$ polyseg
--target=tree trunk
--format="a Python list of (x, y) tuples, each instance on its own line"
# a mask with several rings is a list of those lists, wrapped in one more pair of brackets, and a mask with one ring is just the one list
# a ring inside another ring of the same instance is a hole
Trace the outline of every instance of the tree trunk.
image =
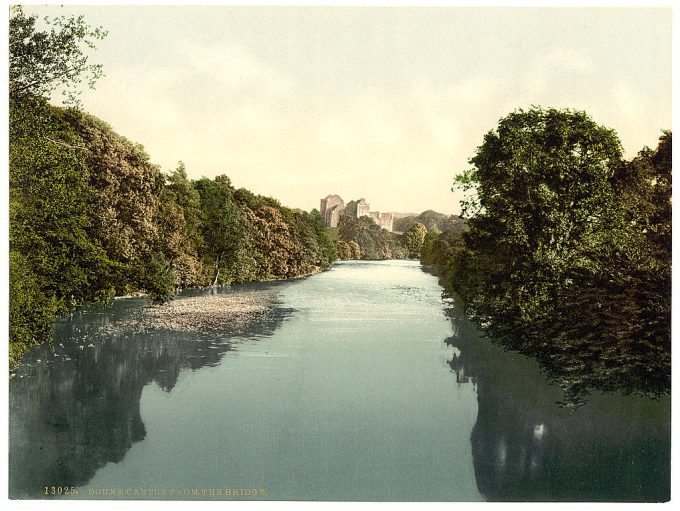
[(217, 285), (218, 279), (220, 272), (219, 264), (220, 258), (220, 256), (217, 256), (216, 261), (216, 271), (214, 280), (212, 285), (215, 286)]

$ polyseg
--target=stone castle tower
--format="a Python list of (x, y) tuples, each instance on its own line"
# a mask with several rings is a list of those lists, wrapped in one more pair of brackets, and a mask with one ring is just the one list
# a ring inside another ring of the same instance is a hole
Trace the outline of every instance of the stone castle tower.
[(339, 195), (329, 195), (320, 200), (320, 213), (327, 227), (337, 227), (340, 215), (345, 209), (345, 203)]
[(393, 228), (393, 214), (391, 213), (370, 212), (370, 218), (377, 224), (382, 228), (392, 232)]
[(370, 212), (370, 206), (363, 197), (356, 201), (351, 201), (345, 205), (343, 199), (338, 195), (333, 194), (327, 196), (320, 201), (320, 213), (327, 227), (337, 227), (339, 221), (340, 215), (346, 214), (354, 218), (359, 218), (366, 216), (372, 219), (379, 226), (391, 232), (393, 229), (393, 213)]

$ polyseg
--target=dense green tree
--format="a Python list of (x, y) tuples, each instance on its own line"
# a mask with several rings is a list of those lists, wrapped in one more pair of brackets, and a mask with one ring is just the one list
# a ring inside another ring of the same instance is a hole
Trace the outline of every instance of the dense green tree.
[(391, 259), (392, 255), (390, 247), (390, 243), (389, 232), (381, 228), (368, 217), (354, 218), (348, 215), (341, 215), (338, 227), (339, 238), (344, 241), (349, 242), (355, 242), (359, 246), (362, 259), (377, 260)]
[(443, 232), (462, 233), (466, 228), (465, 220), (457, 216), (453, 215), (448, 216), (444, 214), (431, 210), (427, 210), (416, 216), (410, 216), (394, 219), (394, 230), (398, 232), (406, 232), (417, 223), (423, 224), (429, 230), (436, 228)]
[(187, 176), (185, 165), (181, 161), (176, 170), (170, 173), (166, 178), (166, 183), (160, 196), (160, 202), (155, 221), (158, 227), (160, 249), (168, 262), (175, 278), (174, 286), (179, 289), (197, 285), (206, 285), (202, 264), (198, 256), (203, 246), (200, 221), (201, 211), (200, 196)]
[(201, 199), (199, 194), (193, 185), (192, 181), (188, 178), (185, 164), (180, 161), (177, 168), (167, 176), (165, 190), (173, 196), (174, 200), (181, 209), (187, 229), (187, 241), (192, 252), (199, 252), (203, 245), (203, 241), (201, 233)]
[(336, 246), (328, 230), (325, 226), (322, 218), (320, 214), (317, 210), (312, 210), (306, 217), (306, 222), (312, 225), (316, 242), (316, 246), (317, 250), (315, 264), (323, 269), (327, 268), (337, 259)]
[(155, 219), (160, 203), (160, 197), (165, 180), (158, 166), (151, 163), (149, 157), (140, 145), (133, 143), (114, 132), (108, 124), (88, 114), (74, 113), (67, 116), (80, 136), (86, 149), (84, 153), (86, 166), (89, 170), (90, 201), (96, 222), (91, 233), (105, 248), (110, 257), (123, 262), (132, 262), (153, 249), (158, 239), (158, 233)]
[(387, 238), (389, 245), (392, 260), (393, 259), (409, 259), (409, 251), (406, 245), (404, 236), (398, 233), (391, 232), (387, 234)]
[(30, 263), (24, 255), (15, 250), (10, 250), (9, 257), (9, 294), (10, 298), (9, 317), (9, 347), (10, 367), (15, 367), (19, 362), (21, 355), (31, 346), (48, 339), (51, 332), (51, 322), (56, 315), (64, 309), (54, 294), (47, 294), (40, 284), (40, 278), (33, 271)]
[[(114, 132), (109, 125), (92, 116), (74, 111), (68, 111), (66, 117), (79, 135), (85, 148), (84, 159), (89, 172), (89, 199), (92, 215), (91, 238), (104, 248), (108, 257), (117, 263), (121, 269), (116, 282), (116, 293), (125, 293), (140, 290), (147, 292), (152, 300), (160, 302), (166, 301), (171, 294), (168, 282), (177, 277), (186, 285), (186, 276), (174, 273), (173, 263), (183, 271), (190, 261), (177, 253), (178, 245), (169, 250), (166, 240), (171, 243), (178, 235), (171, 232), (175, 229), (184, 229), (182, 236), (187, 236), (186, 224), (170, 225), (171, 206), (167, 194), (163, 205), (161, 197), (164, 191), (164, 177), (157, 165), (152, 164), (143, 147), (130, 141)], [(173, 262), (168, 261), (167, 257), (173, 258)]]
[(336, 252), (339, 259), (343, 260), (347, 260), (352, 259), (352, 253), (351, 249), (349, 245), (346, 241), (340, 240), (336, 240)]
[(31, 344), (41, 342), (49, 338), (51, 320), (76, 305), (93, 300), (106, 300), (112, 297), (119, 268), (89, 234), (93, 222), (89, 199), (88, 170), (84, 162), (82, 142), (72, 128), (64, 119), (63, 111), (50, 106), (40, 98), (11, 96), (10, 102), (9, 193), (10, 292), (10, 340), (13, 364), (17, 361), (19, 354)]
[(421, 223), (415, 223), (409, 230), (404, 233), (405, 244), (408, 251), (408, 258), (415, 258), (419, 259), (421, 256), (421, 252), (427, 232), (427, 228)]
[(173, 288), (181, 289), (202, 283), (202, 266), (198, 258), (191, 234), (192, 234), (185, 216), (185, 210), (177, 201), (177, 196), (167, 187), (161, 192), (159, 208), (156, 215), (155, 221), (157, 225), (159, 238), (158, 249), (163, 255), (174, 277)]
[(92, 216), (89, 203), (88, 170), (84, 164), (82, 143), (63, 117), (62, 111), (48, 105), (38, 98), (11, 98), (10, 106), (10, 248), (23, 254), (38, 278), (41, 288), (67, 307), (94, 297), (99, 289), (110, 284), (109, 274), (113, 269), (105, 253), (89, 236)]
[(500, 344), (536, 356), (565, 390), (565, 403), (577, 407), (590, 389), (616, 389), (660, 395), (670, 388), (671, 133), (664, 133), (656, 150), (644, 149), (631, 163), (622, 161), (620, 144), (614, 132), (597, 125), (583, 112), (533, 108), (529, 112), (518, 111), (501, 120), (497, 129), (487, 135), (471, 161), (473, 168), (457, 179), (457, 185), (476, 193), (463, 204), (471, 229), (461, 237), (445, 233), (426, 239), (422, 253), (424, 263), (434, 265), (448, 287), (454, 288), (465, 299), (468, 311)]
[(433, 264), (434, 257), (435, 251), (435, 244), (441, 235), (443, 233), (435, 226), (428, 231), (423, 241), (423, 245), (421, 249), (421, 260), (423, 264), (430, 266)]
[(291, 236), (295, 243), (295, 249), (291, 254), (292, 256), (289, 261), (290, 269), (296, 274), (308, 274), (323, 266), (321, 258), (321, 250), (314, 226), (314, 220), (305, 212), (298, 209), (291, 210), (287, 208), (282, 208), (281, 212), (286, 223), (288, 224)]
[(304, 263), (301, 244), (297, 243), (289, 226), (280, 210), (264, 205), (256, 210), (252, 219), (258, 257), (258, 267), (263, 279), (280, 279), (306, 273), (311, 268)]
[(201, 230), (204, 243), (202, 254), (207, 265), (213, 268), (212, 285), (231, 282), (228, 273), (221, 275), (223, 269), (228, 269), (230, 264), (235, 260), (246, 229), (244, 220), (234, 201), (234, 191), (229, 178), (225, 175), (220, 175), (213, 180), (202, 178), (194, 183), (201, 199)]
[(474, 306), (495, 314), (505, 314), (524, 322), (535, 320), (547, 310), (558, 305), (561, 291), (568, 287), (580, 273), (592, 271), (597, 264), (595, 256), (617, 212), (610, 179), (621, 162), (621, 146), (616, 134), (611, 130), (598, 125), (583, 112), (563, 110), (533, 108), (528, 111), (517, 111), (502, 119), (496, 130), (488, 133), (470, 163), (474, 166), (457, 181), (467, 188), (474, 186), (476, 195), (466, 203), (466, 211), (474, 216), (469, 220), (470, 232), (465, 235), (466, 243), (476, 257), (487, 259), (489, 289), (484, 295), (484, 302), (472, 300)]
[(115, 265), (89, 236), (92, 219), (88, 201), (88, 170), (84, 163), (83, 146), (76, 133), (64, 119), (63, 111), (49, 105), (45, 96), (60, 87), (67, 93), (66, 101), (78, 106), (76, 83), (89, 73), (91, 87), (99, 74), (100, 68), (88, 66), (83, 45), (93, 48), (93, 41), (106, 35), (101, 29), (91, 29), (79, 18), (44, 20), (53, 27), (47, 33), (36, 29), (37, 16), (26, 16), (20, 6), (13, 6), (10, 12), (9, 35), (9, 140), (10, 342), (11, 364), (17, 363), (20, 353), (32, 344), (48, 339), (51, 320), (72, 306), (87, 300), (106, 299), (111, 296), (111, 284), (115, 279)]
[[(663, 272), (670, 270), (672, 224), (672, 177), (671, 173), (672, 161), (672, 133), (668, 130), (660, 137), (658, 147), (653, 150), (645, 147), (632, 161), (622, 164), (614, 177), (614, 188), (625, 214), (625, 221), (630, 231), (638, 236), (628, 244), (629, 258), (637, 261), (637, 266)], [(631, 253), (637, 248), (638, 254)]]
[(336, 251), (338, 259), (347, 260), (356, 260), (361, 259), (361, 251), (359, 245), (353, 241), (347, 242), (343, 240), (338, 239), (335, 243), (336, 243)]
[(359, 245), (356, 241), (349, 241), (348, 244), (350, 251), (350, 259), (358, 260), (363, 258), (362, 257), (361, 249)]

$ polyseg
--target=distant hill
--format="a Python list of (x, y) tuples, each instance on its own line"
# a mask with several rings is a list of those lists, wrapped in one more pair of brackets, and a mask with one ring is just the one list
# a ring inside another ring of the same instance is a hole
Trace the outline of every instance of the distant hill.
[(414, 217), (418, 215), (417, 213), (407, 213), (391, 212), (391, 215), (392, 213), (394, 219), (400, 219), (406, 217), (412, 216)]
[(467, 229), (467, 223), (462, 219), (455, 215), (448, 216), (442, 213), (431, 210), (427, 210), (417, 215), (411, 215), (400, 218), (395, 218), (393, 226), (393, 230), (397, 232), (404, 232), (411, 228), (416, 223), (422, 223), (429, 230), (436, 226), (443, 232), (460, 233)]

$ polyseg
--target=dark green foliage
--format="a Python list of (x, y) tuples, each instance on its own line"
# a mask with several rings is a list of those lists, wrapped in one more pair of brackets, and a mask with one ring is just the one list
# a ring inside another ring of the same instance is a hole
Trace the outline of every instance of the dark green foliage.
[[(206, 267), (212, 267), (213, 274), (212, 279), (212, 285), (228, 283), (232, 281), (228, 272), (229, 266), (235, 262), (239, 247), (239, 242), (243, 237), (245, 226), (244, 220), (233, 199), (234, 190), (228, 177), (223, 175), (217, 177), (213, 180), (203, 178), (194, 183), (201, 200), (201, 234), (204, 241), (202, 255), (206, 262)], [(227, 270), (226, 274), (223, 270)]]
[(179, 204), (177, 194), (167, 187), (161, 192), (159, 209), (155, 217), (158, 229), (159, 243), (158, 251), (165, 257), (175, 278), (174, 286), (179, 289), (194, 285), (200, 281), (202, 273), (202, 265), (198, 258), (196, 244), (201, 232), (197, 232), (199, 225), (192, 225), (187, 219), (187, 210)]
[(10, 241), (13, 254), (11, 269), (11, 338), (15, 360), (27, 345), (49, 338), (50, 322), (71, 307), (91, 301), (108, 301), (116, 294), (144, 291), (155, 304), (170, 300), (177, 288), (294, 277), (328, 268), (336, 258), (335, 242), (318, 214), (284, 208), (274, 199), (254, 195), (246, 190), (235, 190), (226, 176), (190, 181), (182, 164), (165, 179), (139, 146), (114, 133), (108, 125), (86, 114), (54, 108), (39, 98), (23, 99), (11, 102), (10, 187)]
[(409, 251), (404, 236), (396, 233), (392, 233), (380, 227), (371, 218), (364, 216), (358, 219), (349, 214), (344, 214), (340, 216), (335, 243), (339, 259), (346, 259), (382, 260), (389, 259), (409, 259)]
[(433, 265), (434, 258), (435, 254), (435, 245), (442, 234), (442, 232), (435, 226), (429, 230), (425, 236), (421, 250), (421, 254), (420, 259), (422, 263), (429, 266)]
[(437, 231), (429, 231), (421, 256), (421, 262), (425, 265), (435, 268), (448, 292), (455, 290), (463, 296), (470, 296), (465, 292), (479, 272), (473, 271), (476, 264), (471, 264), (470, 252), (466, 248), (461, 234), (445, 233), (437, 233)]
[(317, 212), (308, 213), (283, 207), (274, 199), (253, 194), (247, 190), (233, 188), (226, 176), (219, 176), (213, 180), (204, 178), (193, 183), (200, 196), (200, 204), (202, 241), (199, 254), (204, 267), (213, 269), (211, 280), (212, 284), (227, 284), (246, 281), (279, 279), (309, 274), (329, 267), (336, 258), (335, 245)]
[(307, 220), (313, 227), (314, 235), (317, 241), (316, 245), (317, 249), (317, 265), (324, 269), (329, 268), (338, 257), (334, 240), (330, 234), (330, 230), (325, 227), (323, 220), (318, 210), (314, 210), (308, 214)]
[(458, 185), (477, 193), (463, 204), (471, 229), (460, 238), (435, 234), (424, 242), (423, 262), (437, 267), (444, 280), (465, 299), (468, 313), (484, 326), (491, 336), (503, 345), (537, 357), (552, 376), (565, 388), (567, 404), (578, 405), (591, 388), (614, 389), (658, 395), (668, 390), (670, 382), (670, 330), (671, 134), (665, 132), (656, 151), (645, 149), (631, 163), (622, 161), (620, 144), (614, 132), (598, 125), (581, 111), (536, 109), (518, 111), (501, 120), (496, 131), (488, 133), (470, 163), (474, 166), (457, 180)]
[(42, 99), (24, 95), (10, 98), (10, 249), (14, 255), (10, 270), (12, 281), (10, 288), (10, 340), (13, 346), (11, 352), (16, 354), (29, 343), (41, 342), (49, 337), (50, 324), (55, 315), (66, 313), (71, 307), (87, 301), (98, 301), (110, 299), (118, 268), (115, 262), (109, 259), (105, 251), (89, 235), (92, 224), (92, 213), (88, 199), (89, 191), (89, 173), (84, 161), (82, 142), (64, 118), (63, 111), (50, 106)]
[(354, 218), (349, 215), (341, 215), (338, 227), (339, 239), (346, 242), (354, 242), (359, 246), (361, 259), (368, 260), (379, 260), (392, 259), (393, 257), (391, 246), (394, 242), (389, 232), (379, 226), (368, 217)]
[(168, 302), (174, 296), (175, 286), (175, 278), (174, 273), (169, 263), (161, 253), (147, 253), (141, 261), (143, 264), (133, 276), (138, 289), (144, 290), (148, 295), (151, 303), (158, 304), (162, 304)]
[(336, 252), (339, 259), (344, 260), (348, 260), (353, 259), (352, 255), (352, 251), (348, 243), (342, 240), (336, 240)]
[(466, 221), (454, 215), (449, 216), (432, 210), (427, 210), (416, 216), (410, 216), (394, 219), (394, 230), (398, 232), (405, 232), (412, 228), (417, 223), (421, 223), (429, 230), (436, 228), (442, 232), (461, 233), (466, 229)]
[(49, 338), (51, 330), (51, 321), (61, 309), (59, 301), (54, 297), (46, 294), (41, 288), (37, 277), (33, 271), (29, 262), (23, 255), (11, 249), (9, 257), (9, 294), (10, 298), (9, 317), (10, 357), (10, 366), (13, 367), (17, 364), (22, 353), (31, 346)]
[(392, 260), (393, 259), (409, 259), (409, 250), (406, 244), (404, 236), (397, 233), (388, 233), (388, 241)]
[(657, 149), (644, 148), (633, 161), (622, 164), (614, 177), (613, 184), (615, 192), (620, 199), (623, 215), (623, 221), (627, 225), (626, 236), (619, 240), (622, 253), (636, 268), (662, 274), (664, 279), (670, 276), (672, 221), (672, 206), (671, 202), (672, 186), (672, 132), (664, 132), (660, 139)]
[(292, 230), (284, 218), (281, 211), (269, 206), (262, 206), (255, 210), (250, 218), (257, 252), (258, 269), (263, 279), (281, 279), (296, 275), (296, 271), (301, 260), (300, 247), (294, 238)]
[(179, 162), (177, 169), (167, 177), (164, 192), (171, 194), (175, 201), (181, 208), (188, 229), (187, 238), (193, 249), (197, 250), (201, 248), (203, 243), (200, 233), (201, 198), (199, 193), (195, 188), (191, 180), (188, 179), (185, 166), (183, 162)]
[[(281, 279), (309, 274), (329, 267), (336, 258), (335, 245), (318, 212), (307, 213), (282, 207), (276, 199), (256, 195), (245, 189), (234, 189), (226, 176), (219, 176), (213, 180), (203, 178), (193, 183), (193, 187), (198, 193), (198, 223), (200, 227), (196, 245), (200, 263), (205, 269), (203, 277), (192, 285), (227, 284), (257, 280)], [(186, 228), (191, 231), (189, 220)], [(191, 201), (193, 209), (196, 203)]]
[(85, 149), (83, 154), (89, 177), (89, 189), (87, 195), (92, 218), (89, 237), (105, 250), (108, 257), (120, 266), (116, 281), (116, 292), (122, 294), (139, 289), (139, 281), (132, 278), (159, 252), (163, 252), (159, 229), (161, 201), (160, 197), (163, 191), (164, 178), (157, 166), (152, 164), (141, 146), (130, 141), (114, 132), (109, 125), (92, 116), (78, 112), (68, 111), (66, 118), (78, 134)]
[(407, 257), (411, 258), (420, 259), (423, 246), (427, 232), (427, 228), (421, 223), (416, 223), (403, 234), (404, 242), (407, 249)]
[(357, 260), (361, 259), (361, 251), (359, 245), (354, 241), (347, 242), (343, 240), (336, 240), (336, 251), (338, 259), (347, 260)]
[(470, 230), (465, 236), (467, 246), (480, 257), (491, 257), (489, 281), (494, 288), (493, 299), (471, 304), (491, 315), (512, 309), (517, 316), (528, 322), (538, 318), (545, 310), (558, 304), (560, 291), (569, 287), (577, 274), (592, 271), (596, 252), (605, 242), (603, 237), (617, 213), (610, 180), (621, 159), (620, 142), (612, 131), (597, 125), (582, 112), (532, 109), (516, 112), (501, 120), (496, 131), (488, 133), (471, 162), (473, 168), (469, 177), (477, 184), (475, 204), (467, 203), (467, 209), (474, 215), (469, 222)]
[(115, 277), (115, 265), (89, 236), (92, 218), (88, 197), (88, 170), (84, 163), (82, 142), (64, 119), (63, 111), (50, 106), (42, 99), (25, 97), (10, 99), (10, 248), (24, 255), (44, 294), (59, 302), (59, 310), (63, 311), (75, 304), (101, 296), (100, 291), (110, 287)]
[[(167, 251), (172, 252), (168, 256), (177, 278), (176, 284), (179, 288), (195, 285), (199, 282), (202, 271), (202, 265), (198, 258), (198, 254), (204, 250), (204, 241), (202, 233), (201, 212), (201, 198), (199, 193), (187, 176), (184, 162), (179, 162), (177, 169), (167, 176), (166, 185), (161, 196), (161, 203), (168, 203), (168, 217), (165, 232), (160, 232), (161, 239), (165, 240)], [(169, 229), (174, 233), (174, 237), (166, 233)]]

